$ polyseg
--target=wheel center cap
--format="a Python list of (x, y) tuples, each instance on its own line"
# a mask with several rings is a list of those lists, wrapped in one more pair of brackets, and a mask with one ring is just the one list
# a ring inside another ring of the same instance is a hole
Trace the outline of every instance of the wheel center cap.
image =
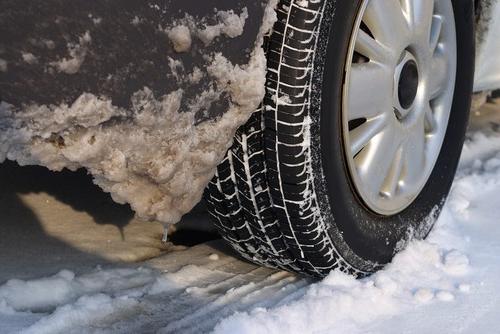
[(409, 52), (406, 50), (395, 70), (394, 85), (394, 109), (396, 114), (399, 119), (406, 117), (414, 103), (417, 95), (419, 84), (419, 69), (415, 57)]
[(416, 62), (413, 60), (408, 60), (403, 66), (400, 74), (398, 86), (398, 94), (399, 104), (405, 109), (410, 108), (414, 101), (417, 93), (419, 77), (418, 74), (418, 70)]

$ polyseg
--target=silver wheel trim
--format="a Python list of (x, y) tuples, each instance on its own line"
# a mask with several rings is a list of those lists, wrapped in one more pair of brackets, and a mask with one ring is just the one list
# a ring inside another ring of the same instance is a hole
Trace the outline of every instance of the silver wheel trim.
[[(351, 178), (359, 196), (370, 209), (381, 215), (394, 215), (406, 209), (417, 197), (427, 182), (438, 158), (447, 129), (453, 98), (456, 75), (456, 35), (453, 8), (450, 0), (365, 0), (362, 5), (352, 35), (346, 66), (346, 75), (343, 89), (342, 128), (346, 161)], [(401, 105), (398, 87), (400, 82), (410, 82), (406, 71), (401, 76), (403, 64), (415, 61), (418, 71), (418, 82), (413, 103), (406, 110)], [(355, 52), (367, 58), (355, 62)]]

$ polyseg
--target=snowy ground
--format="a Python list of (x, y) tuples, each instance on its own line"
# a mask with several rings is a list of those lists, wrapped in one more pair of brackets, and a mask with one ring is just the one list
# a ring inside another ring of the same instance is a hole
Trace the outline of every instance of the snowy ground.
[[(414, 242), (383, 270), (361, 281), (335, 271), (321, 282), (313, 282), (290, 274), (257, 267), (239, 260), (219, 240), (189, 248), (168, 249), (158, 241), (161, 235), (161, 228), (154, 224), (142, 227), (125, 208), (112, 207), (103, 197), (102, 207), (97, 209), (67, 198), (64, 192), (29, 191), (29, 185), (37, 184), (34, 180), (20, 189), (0, 190), (2, 216), (7, 211), (7, 220), (0, 223), (2, 239), (0, 243), (0, 333), (150, 333), (196, 333), (213, 331), (222, 333), (496, 333), (500, 325), (498, 314), (500, 307), (500, 182), (500, 107), (489, 104), (473, 121), (456, 180), (446, 207), (430, 237), (426, 241)], [(124, 263), (152, 257), (135, 265)], [(31, 224), (33, 233), (20, 233)], [(115, 214), (102, 217), (108, 209)], [(16, 222), (27, 227), (16, 229)], [(61, 224), (45, 224), (56, 220)], [(14, 212), (26, 212), (20, 217)], [(62, 183), (57, 189), (66, 189)]]

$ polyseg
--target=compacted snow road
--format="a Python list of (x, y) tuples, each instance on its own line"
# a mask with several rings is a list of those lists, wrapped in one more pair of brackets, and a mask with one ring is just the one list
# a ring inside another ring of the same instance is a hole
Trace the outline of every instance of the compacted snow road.
[[(80, 232), (84, 241), (79, 240), (75, 227), (36, 227), (42, 237), (32, 239), (34, 243), (50, 240), (47, 244), (30, 245), (30, 231), (21, 229), (17, 241), (14, 234), (2, 234), (0, 257), (0, 333), (198, 333), (214, 331), (220, 333), (493, 333), (499, 332), (500, 285), (500, 105), (489, 104), (475, 117), (469, 133), (458, 174), (449, 199), (435, 229), (427, 240), (413, 242), (383, 270), (373, 276), (359, 280), (335, 271), (319, 283), (287, 273), (258, 267), (240, 260), (220, 241), (212, 241), (189, 248), (175, 247), (169, 251), (158, 242), (162, 229), (156, 225), (145, 226), (146, 236), (141, 236), (139, 225), (124, 211), (124, 225), (105, 222), (94, 232)], [(64, 215), (65, 205), (59, 208), (57, 219), (63, 220), (67, 217), (88, 224), (89, 217)], [(34, 216), (52, 217), (49, 209), (32, 209)], [(33, 197), (23, 194), (15, 198), (28, 207)], [(90, 245), (93, 238), (99, 245), (110, 243), (109, 247)], [(40, 266), (37, 261), (36, 249), (40, 250)], [(122, 262), (149, 259), (135, 264)], [(24, 246), (31, 259), (25, 258)], [(3, 192), (0, 196), (5, 201), (7, 195)], [(47, 205), (54, 199), (49, 195)]]

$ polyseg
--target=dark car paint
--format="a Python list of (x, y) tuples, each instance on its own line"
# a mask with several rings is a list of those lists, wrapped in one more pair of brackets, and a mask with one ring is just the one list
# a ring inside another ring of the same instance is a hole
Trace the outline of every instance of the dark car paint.
[[(98, 0), (1, 0), (0, 5), (0, 58), (7, 62), (8, 70), (0, 73), (0, 100), (18, 107), (28, 104), (70, 104), (84, 92), (111, 98), (114, 105), (122, 107), (130, 106), (132, 94), (146, 86), (158, 97), (183, 86), (174, 77), (169, 64), (169, 57), (182, 61), (186, 74), (195, 66), (203, 68), (208, 61), (204, 56), (218, 51), (235, 64), (244, 64), (253, 48), (258, 34), (267, 0), (145, 0)], [(163, 29), (173, 26), (176, 19), (181, 19), (187, 14), (199, 19), (214, 16), (216, 10), (232, 10), (239, 15), (246, 6), (249, 14), (243, 35), (232, 39), (221, 37), (206, 48), (200, 41), (194, 41), (190, 53), (176, 53)], [(68, 43), (78, 43), (79, 38), (88, 31), (92, 39), (85, 60), (76, 74), (61, 73), (48, 65), (68, 56)], [(200, 85), (189, 87), (186, 97), (195, 96), (214, 83), (203, 79)], [(23, 61), (22, 53), (32, 53), (38, 60), (32, 64)], [(198, 119), (215, 115), (220, 108), (206, 111)], [(135, 17), (141, 19), (140, 24), (131, 24)], [(46, 41), (53, 41), (53, 48), (47, 47)]]

